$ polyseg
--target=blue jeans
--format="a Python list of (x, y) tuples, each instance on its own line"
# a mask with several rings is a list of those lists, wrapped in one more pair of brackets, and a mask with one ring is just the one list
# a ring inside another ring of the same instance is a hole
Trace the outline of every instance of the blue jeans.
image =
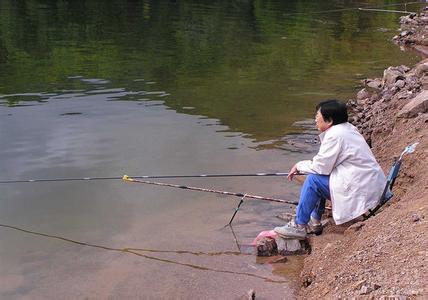
[(317, 220), (321, 220), (321, 217), (324, 212), (326, 199), (330, 199), (329, 182), (329, 175), (309, 174), (306, 179), (304, 183), (302, 188), (298, 205), (296, 211), (296, 224), (307, 224), (309, 221), (311, 216)]

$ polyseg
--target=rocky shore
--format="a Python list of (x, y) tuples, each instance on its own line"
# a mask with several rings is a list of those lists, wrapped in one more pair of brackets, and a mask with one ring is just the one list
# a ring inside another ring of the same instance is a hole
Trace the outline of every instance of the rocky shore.
[(388, 67), (381, 78), (363, 80), (364, 88), (357, 93), (356, 98), (348, 101), (351, 122), (358, 127), (366, 139), (386, 174), (395, 160), (407, 145), (419, 142), (415, 153), (406, 156), (394, 188), (394, 197), (378, 214), (365, 221), (341, 226), (330, 225), (326, 227), (323, 235), (311, 238), (312, 253), (306, 258), (301, 276), (302, 286), (299, 296), (304, 299), (316, 299), (357, 297), (363, 299), (411, 299), (428, 297), (428, 171), (428, 58), (428, 11), (401, 17), (401, 32), (393, 40), (401, 47), (411, 47), (419, 52), (425, 59), (413, 67), (403, 66)]

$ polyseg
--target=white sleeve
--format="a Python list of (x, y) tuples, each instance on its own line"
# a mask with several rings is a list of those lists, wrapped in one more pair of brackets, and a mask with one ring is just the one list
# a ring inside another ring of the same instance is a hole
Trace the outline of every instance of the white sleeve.
[(297, 163), (297, 171), (304, 173), (312, 173), (326, 175), (330, 175), (333, 169), (337, 166), (338, 162), (338, 158), (341, 150), (342, 143), (341, 138), (337, 137), (327, 137), (321, 144), (320, 149), (316, 156), (311, 160), (301, 161)]

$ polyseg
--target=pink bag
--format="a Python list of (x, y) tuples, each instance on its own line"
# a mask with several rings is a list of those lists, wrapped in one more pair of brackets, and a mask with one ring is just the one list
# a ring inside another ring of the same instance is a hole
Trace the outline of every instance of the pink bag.
[(268, 231), (264, 231), (260, 232), (256, 238), (254, 240), (251, 245), (255, 246), (258, 240), (259, 240), (265, 237), (275, 239), (275, 238), (277, 235), (275, 231), (274, 230), (270, 230)]

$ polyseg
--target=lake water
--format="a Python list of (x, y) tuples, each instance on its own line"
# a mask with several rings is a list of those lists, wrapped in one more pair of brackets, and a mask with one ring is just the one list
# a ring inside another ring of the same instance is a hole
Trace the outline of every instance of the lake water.
[[(400, 64), (412, 65), (418, 59), (414, 54), (402, 51), (389, 40), (396, 34), (400, 14), (359, 11), (358, 6), (405, 10), (404, 5), (384, 6), (387, 1), (117, 1), (0, 1), (0, 180), (133, 175), (275, 172), (287, 172), (296, 161), (311, 157), (316, 149), (309, 120), (313, 119), (315, 103), (327, 98), (347, 99), (354, 96), (362, 78), (380, 76), (386, 66)], [(283, 224), (275, 215), (292, 210), (294, 206), (247, 199), (235, 219), (233, 229), (223, 227), (233, 214), (240, 198), (111, 180), (100, 181), (50, 182), (0, 185), (0, 299), (65, 299), (180, 298), (233, 299), (253, 288), (261, 299), (294, 298), (303, 258), (293, 257), (285, 264), (267, 264), (253, 256), (248, 245), (259, 232)], [(166, 182), (297, 200), (300, 186), (278, 177), (236, 178), (172, 179)], [(407, 10), (416, 10), (421, 5), (408, 5)]]

